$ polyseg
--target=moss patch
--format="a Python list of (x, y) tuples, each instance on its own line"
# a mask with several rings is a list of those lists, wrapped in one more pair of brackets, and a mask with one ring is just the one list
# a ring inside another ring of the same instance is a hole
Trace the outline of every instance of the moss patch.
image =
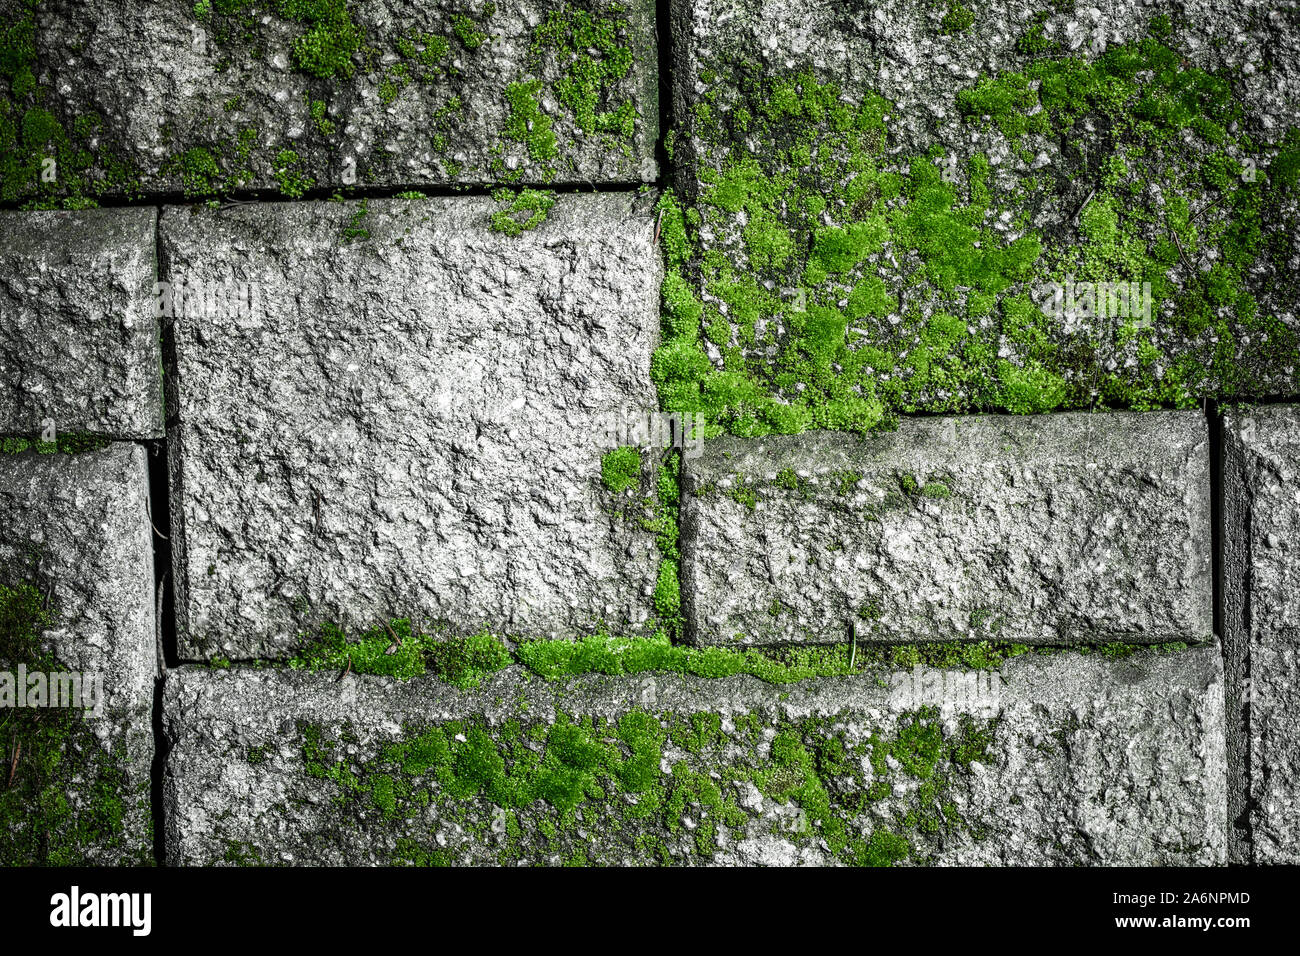
[[(541, 639), (510, 642), (485, 630), (469, 637), (452, 637), (437, 631), (425, 632), (404, 618), (350, 636), (336, 624), (326, 624), (306, 642), (304, 649), (285, 663), (292, 668), (381, 675), (406, 680), (427, 674), (463, 688), (477, 687), (486, 677), (516, 662), (544, 679), (557, 680), (587, 674), (622, 676), (649, 673), (672, 673), (711, 678), (748, 675), (776, 685), (823, 677), (876, 674), (921, 666), (972, 671), (997, 669), (1011, 659), (1027, 654), (1098, 653), (1113, 660), (1144, 652), (1172, 654), (1189, 646), (1183, 643), (1152, 645), (1105, 644), (1046, 647), (988, 640), (898, 644), (854, 642), (828, 645), (760, 648), (698, 647), (675, 643), (666, 626), (650, 637), (619, 637), (601, 631), (576, 641)], [(665, 565), (673, 568), (672, 605), (660, 611), (669, 621), (678, 609), (674, 562)], [(877, 608), (861, 608), (859, 618), (869, 622), (880, 616)], [(979, 612), (972, 616), (972, 628), (981, 629), (988, 623)]]
[[(458, 155), (473, 126), (464, 102), (485, 91), (470, 88), (500, 69), (492, 24), (498, 7), (489, 1), (450, 11), (430, 7), (409, 24), (364, 30), (349, 0), (205, 0), (192, 6), (194, 39), (217, 74), (266, 62), (289, 24), (289, 66), (307, 77), (305, 103), (286, 103), (273, 117), (244, 120), (247, 104), (241, 95), (230, 96), (207, 113), (186, 111), (161, 130), (168, 155), (161, 165), (159, 188), (180, 190), (189, 199), (208, 199), (271, 183), (288, 199), (301, 199), (325, 167), (344, 184), (401, 180), (410, 174), (391, 147), (402, 101), (418, 98), (435, 177), (458, 181), (473, 163), (472, 176), (479, 181), (516, 185), (526, 177), (548, 181), (576, 172), (578, 151), (590, 152), (592, 143), (628, 159), (639, 116), (634, 100), (628, 13), (618, 5), (559, 4), (545, 13), (520, 51), (515, 75), (500, 91), (507, 115), (485, 157)], [(141, 171), (121, 156), (130, 154), (120, 130), (106, 128), (103, 117), (66, 110), (59, 92), (38, 81), (36, 0), (17, 0), (17, 15), (0, 30), (0, 202), (34, 208), (82, 208), (107, 195), (142, 198)], [(363, 153), (354, 156), (341, 118), (360, 101), (373, 97), (380, 108)], [(285, 150), (286, 133), (295, 145)]]
[(326, 624), (287, 665), (293, 668), (382, 675), (405, 680), (427, 673), (461, 688), (473, 688), (487, 675), (499, 670), (511, 663), (511, 656), (502, 641), (485, 632), (465, 637), (450, 637), (422, 631), (405, 618), (362, 631), (354, 640), (337, 624)]
[(8, 437), (0, 438), (0, 454), (20, 454), (29, 452), (40, 454), (76, 454), (100, 450), (111, 445), (111, 440), (104, 437), (85, 433), (70, 432), (58, 435), (53, 442), (45, 441), (40, 438), (16, 437)]
[[(978, 834), (978, 822), (964, 819), (956, 801), (975, 762), (995, 763), (997, 721), (968, 719), (947, 727), (932, 708), (888, 718), (877, 728), (850, 734), (834, 719), (792, 719), (745, 713), (725, 719), (714, 713), (660, 713), (636, 708), (612, 720), (559, 712), (553, 721), (507, 720), (494, 726), (478, 718), (406, 727), (399, 739), (369, 748), (359, 745), (353, 727), (299, 723), (296, 742), (303, 775), (330, 800), (318, 840), (345, 842), (360, 827), (368, 833), (368, 846), (387, 862), (423, 866), (473, 862), (503, 864), (525, 860), (586, 865), (634, 860), (647, 864), (706, 862), (744, 837), (804, 849), (859, 866), (928, 861), (945, 840)], [(236, 840), (231, 863), (260, 858)]]
[(69, 114), (60, 109), (54, 90), (38, 80), (39, 67), (36, 44), (36, 13), (40, 0), (18, 0), (5, 24), (0, 24), (0, 203), (32, 208), (85, 208), (97, 205), (97, 197), (119, 189), (130, 195), (136, 193), (137, 172), (105, 139), (104, 119), (95, 113)]
[(608, 490), (617, 494), (639, 485), (641, 476), (641, 459), (639, 451), (635, 448), (625, 446), (612, 450), (601, 457), (601, 474), (602, 482)]
[(510, 237), (516, 237), (541, 225), (556, 202), (555, 194), (551, 192), (527, 189), (516, 192), (507, 188), (493, 191), (493, 197), (503, 208), (492, 214), (489, 227), (495, 232), (502, 233)]

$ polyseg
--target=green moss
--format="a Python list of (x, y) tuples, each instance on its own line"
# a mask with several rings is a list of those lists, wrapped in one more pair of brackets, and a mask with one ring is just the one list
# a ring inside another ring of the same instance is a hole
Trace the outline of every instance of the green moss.
[(958, 3), (950, 2), (940, 24), (940, 32), (945, 35), (955, 35), (963, 32), (971, 27), (975, 20), (975, 15), (972, 11)]
[(309, 110), (312, 120), (318, 131), (323, 136), (332, 136), (336, 130), (335, 124), (326, 117), (327, 105), (324, 100), (309, 100)]
[(510, 654), (501, 640), (486, 632), (464, 637), (449, 637), (421, 630), (406, 619), (397, 619), (387, 624), (373, 627), (352, 638), (337, 624), (325, 624), (288, 663), (289, 667), (389, 676), (405, 680), (427, 673), (461, 688), (476, 687), (483, 678), (509, 665)]
[(33, 438), (21, 437), (0, 437), (0, 454), (19, 454), (30, 452), (41, 454), (78, 454), (101, 450), (111, 445), (111, 440), (105, 437), (87, 433), (70, 432), (58, 434), (54, 442), (47, 442), (38, 437)]
[[(209, 197), (248, 185), (253, 179), (251, 160), (258, 138), (257, 129), (247, 127), (230, 140), (213, 147), (196, 146), (170, 157), (162, 166), (162, 173), (178, 180), (186, 197), (193, 199)], [(298, 155), (290, 150), (281, 150), (274, 159), (277, 177), (285, 194), (296, 198), (313, 183), (290, 170), (298, 161)]]
[[(357, 205), (353, 213), (341, 231), (341, 241), (346, 244), (369, 239), (371, 234), (365, 223), (368, 212), (368, 199), (362, 199)], [(339, 201), (342, 197), (336, 196), (334, 200)]]
[(516, 192), (506, 187), (493, 192), (493, 198), (505, 207), (492, 214), (490, 221), (491, 230), (513, 237), (538, 227), (545, 221), (556, 200), (553, 192), (527, 189)]
[(292, 150), (284, 149), (277, 154), (275, 161), (275, 174), (280, 186), (281, 193), (291, 199), (301, 198), (315, 183), (314, 179), (304, 175), (294, 169), (299, 162), (299, 155)]
[(755, 510), (759, 499), (759, 493), (757, 487), (744, 479), (738, 477), (731, 488), (727, 492), (728, 497), (750, 510)]
[(1045, 31), (1046, 12), (1041, 12), (1035, 16), (1030, 25), (1016, 42), (1016, 48), (1020, 53), (1032, 56), (1043, 53), (1052, 48), (1052, 42), (1047, 39)]
[(616, 494), (621, 493), (638, 485), (640, 481), (642, 466), (640, 452), (636, 448), (624, 446), (603, 454), (601, 461), (601, 473), (602, 481), (606, 488)]
[(222, 862), (234, 866), (246, 867), (265, 866), (266, 864), (260, 849), (247, 842), (232, 839), (227, 841), (226, 850), (222, 857)]
[[(424, 86), (419, 95), (450, 91), (431, 121), (428, 140), (446, 176), (457, 179), (463, 172), (463, 163), (448, 156), (465, 122), (461, 73), (450, 54), (453, 42), (465, 57), (489, 57), (492, 2), (448, 17), (447, 36), (421, 30), (405, 35), (367, 37), (346, 0), (204, 0), (193, 7), (221, 71), (237, 57), (263, 58), (269, 33), (284, 29), (272, 17), (295, 27), (290, 49), (293, 66), (310, 77), (316, 96), (362, 74), (378, 84), (379, 105), (390, 106), (413, 85)], [(540, 109), (541, 99), (557, 103), (576, 147), (594, 141), (627, 157), (639, 117), (630, 89), (632, 51), (628, 41), (627, 11), (616, 5), (593, 11), (581, 3), (551, 8), (533, 28), (523, 72), (503, 91), (510, 108), (502, 140), (523, 144), (538, 176), (548, 180), (574, 170), (574, 161), (561, 150), (552, 116)], [(102, 193), (139, 197), (140, 173), (119, 155), (127, 152), (117, 132), (104, 129), (99, 116), (67, 114), (57, 94), (36, 81), (35, 42), (37, 0), (20, 0), (0, 39), (0, 201), (35, 208), (83, 208), (94, 204)], [(228, 130), (238, 97), (178, 142), (174, 130), (163, 130), (172, 151), (163, 171), (188, 198), (205, 199), (248, 186), (267, 169), (287, 197), (300, 198), (313, 184), (289, 149), (254, 156), (253, 145)], [(339, 133), (336, 121), (327, 116), (331, 94), (315, 99), (309, 94), (307, 108), (313, 134), (331, 140)], [(391, 129), (381, 124), (374, 151), (362, 161), (362, 175), (375, 181), (395, 162), (383, 148)], [(508, 167), (499, 150), (488, 170), (498, 182), (519, 184), (525, 171)], [(377, 68), (392, 52), (398, 61)]]
[(293, 41), (294, 62), (305, 72), (320, 78), (351, 77), (355, 68), (351, 58), (361, 49), (364, 39), (363, 33), (352, 20), (345, 0), (278, 0), (279, 13), (284, 17), (308, 25), (308, 31)]
[(413, 43), (410, 47), (412, 57), (418, 60), (427, 68), (432, 69), (438, 67), (449, 53), (450, 47), (449, 41), (445, 38), (432, 34), (425, 33), (419, 37), (420, 47), (418, 51)]
[(929, 498), (944, 499), (951, 497), (951, 491), (948, 485), (942, 482), (929, 482), (921, 490), (922, 495)]
[(629, 74), (632, 63), (632, 50), (620, 40), (627, 21), (615, 7), (602, 15), (566, 4), (548, 12), (544, 21), (534, 29), (531, 55), (539, 71), (547, 58), (554, 59), (562, 73), (552, 86), (558, 99), (570, 111), (577, 127), (587, 134), (608, 134), (623, 140), (632, 139), (637, 112), (631, 100), (617, 98), (619, 83)]
[(508, 139), (525, 145), (530, 158), (540, 163), (548, 163), (558, 156), (557, 140), (553, 131), (553, 121), (541, 110), (538, 97), (544, 86), (539, 79), (512, 83), (507, 86), (504, 95), (510, 109), (503, 135)]
[(658, 577), (653, 597), (656, 612), (662, 620), (675, 622), (680, 619), (681, 605), (678, 575), (678, 563), (674, 560), (666, 559), (660, 562)]
[(118, 147), (105, 134), (102, 118), (94, 113), (73, 114), (63, 109), (54, 90), (38, 80), (39, 69), (36, 40), (38, 0), (17, 0), (0, 29), (0, 202), (31, 208), (88, 208), (97, 205), (97, 197), (111, 190), (122, 190), (133, 196), (138, 175), (131, 165), (120, 158)]
[(455, 14), (451, 19), (453, 31), (466, 50), (475, 51), (490, 38), (488, 34), (477, 29), (475, 22), (469, 16), (462, 14)]

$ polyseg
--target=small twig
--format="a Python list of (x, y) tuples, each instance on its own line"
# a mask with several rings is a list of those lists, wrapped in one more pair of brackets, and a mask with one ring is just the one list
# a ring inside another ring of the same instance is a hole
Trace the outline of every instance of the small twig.
[(657, 217), (654, 235), (653, 244), (657, 245), (660, 239), (661, 233), (661, 229), (665, 211), (661, 209)]
[(349, 653), (345, 670), (336, 678), (336, 682), (339, 682), (351, 672), (352, 668), (352, 658), (350, 653)]
[[(1200, 278), (1198, 271), (1192, 267), (1185, 253), (1177, 233), (1169, 222), (1166, 214), (1164, 221), (1167, 231), (1173, 239), (1184, 267), (1189, 271), (1189, 280), (1199, 282)], [(1143, 176), (1143, 181), (1149, 191), (1154, 193), (1155, 189), (1149, 179)], [(1189, 225), (1196, 220), (1193, 216), (1189, 221)]]
[(155, 535), (165, 541), (169, 540), (167, 536), (160, 532), (153, 521), (151, 511), (151, 499), (147, 494), (145, 498), (146, 509), (146, 513), (152, 529)]
[(851, 656), (849, 665), (849, 669), (851, 672), (854, 668), (856, 656), (856, 636), (857, 628), (856, 623), (854, 620), (851, 624), (851, 638), (852, 642), (851, 647)]
[(1223, 197), (1221, 194), (1221, 196), (1205, 206), (1189, 220), (1189, 225), (1194, 222), (1211, 209), (1218, 205), (1222, 201)]
[(257, 200), (237, 200), (229, 199), (219, 206), (218, 211), (224, 211), (224, 210), (240, 206), (256, 204)]
[(1079, 222), (1082, 213), (1088, 204), (1095, 195), (1096, 191), (1095, 187), (1077, 210), (1072, 220), (1072, 224), (1077, 226)]
[(21, 755), (21, 739), (15, 742), (15, 748), (11, 763), (6, 786), (6, 790), (12, 787)]
[(163, 610), (166, 582), (169, 572), (164, 572), (158, 583), (156, 590), (156, 614), (155, 618), (156, 648), (159, 679), (165, 679), (167, 674), (163, 632)]
[(1189, 274), (1189, 280), (1198, 281), (1200, 277), (1198, 271), (1193, 268), (1186, 256), (1186, 255), (1176, 231), (1170, 226), (1168, 230), (1174, 241), (1182, 261)]
[(401, 639), (387, 622), (382, 622), (385, 629), (393, 641), (385, 651), (385, 655), (392, 655), (401, 647), (403, 643)]

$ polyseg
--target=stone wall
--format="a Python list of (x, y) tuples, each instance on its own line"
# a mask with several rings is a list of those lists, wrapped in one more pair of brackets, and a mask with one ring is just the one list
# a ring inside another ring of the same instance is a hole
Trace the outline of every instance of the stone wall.
[(1300, 337), (1296, 306), (1300, 99), (1296, 10), (1251, 2), (1126, 4), (680, 0), (669, 3), (298, 0), (111, 1), (3, 0), (0, 65), (0, 862), (68, 864), (1220, 865), (1300, 862), (1300, 603)]

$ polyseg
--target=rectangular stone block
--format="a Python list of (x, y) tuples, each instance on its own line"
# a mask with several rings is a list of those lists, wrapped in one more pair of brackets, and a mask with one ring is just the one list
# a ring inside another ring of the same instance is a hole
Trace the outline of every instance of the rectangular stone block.
[(1208, 430), (1198, 413), (1156, 412), (904, 419), (896, 432), (857, 437), (831, 433), (710, 441), (701, 455), (685, 463), (682, 510), (682, 591), (688, 638), (697, 644), (845, 643), (856, 625), (857, 640), (907, 642), (989, 639), (1030, 644), (1196, 641), (1213, 637)]
[[(113, 865), (151, 863), (153, 854), (150, 773), (154, 750), (152, 727), (153, 683), (157, 668), (154, 582), (145, 449), (135, 445), (117, 444), (77, 454), (0, 454), (0, 602), (4, 620), (0, 640), (0, 737), (6, 786), (0, 789), (0, 861), (6, 864)], [(20, 691), (19, 673), (29, 681)]]
[(1300, 863), (1300, 551), (1300, 407), (1272, 406), (1230, 412), (1224, 419), (1224, 639), (1227, 656), (1233, 790), (1234, 856), (1238, 861), (1266, 864)]
[[(650, 459), (615, 492), (602, 483), (602, 455), (619, 444), (601, 424), (615, 410), (646, 413), (657, 407), (648, 369), (658, 330), (659, 259), (654, 244), (653, 197), (604, 194), (560, 198), (542, 226), (513, 237), (488, 227), (498, 205), (488, 198), (257, 205), (223, 212), (165, 209), (160, 226), (167, 276), (180, 297), (174, 320), (177, 378), (168, 400), (178, 419), (169, 437), (173, 495), (173, 543), (181, 656), (281, 656), (301, 645), (303, 629), (323, 620), (369, 626), (391, 617), (533, 637), (581, 635), (602, 626), (624, 634), (648, 626), (659, 559), (652, 523), (653, 477)], [(369, 237), (346, 243), (341, 234), (362, 220)], [(206, 297), (225, 282), (233, 295)]]
[(160, 437), (163, 432), (161, 350), (153, 295), (155, 278), (155, 209), (116, 209), (68, 211), (0, 211), (0, 381), (0, 433), (50, 437), (73, 431), (136, 439)]
[[(32, 87), (15, 87), (14, 110), (38, 108), (51, 143), (18, 142), (5, 199), (51, 194), (114, 195), (167, 192), (195, 197), (258, 189), (296, 198), (306, 191), (368, 186), (390, 188), (492, 183), (641, 183), (655, 180), (658, 127), (657, 47), (654, 0), (583, 0), (561, 4), (528, 0), (485, 0), (294, 3), (271, 0), (107, 0), (92, 9), (74, 3), (43, 3), (16, 16), (29, 18), (34, 42), (23, 66), (33, 70)], [(41, 179), (47, 154), (60, 160), (56, 182)]]
[(1223, 863), (1226, 838), (1222, 671), (1216, 645), (1169, 653), (1143, 649), (1120, 661), (1074, 652), (1024, 655), (992, 673), (923, 669), (771, 686), (751, 677), (697, 678), (658, 674), (546, 681), (509, 669), (469, 693), (422, 678), (408, 685), (350, 674), (338, 681), (298, 672), (183, 667), (167, 681), (165, 709), (170, 752), (165, 784), (170, 864), (366, 865), (667, 864), (756, 865), (1126, 865)]
[(1294, 394), (1300, 360), (1295, 233), (1300, 219), (1298, 58), (1269, 52), (1300, 49), (1295, 22), (1261, 0), (1072, 4), (904, 0), (852, 5), (813, 0), (674, 0), (675, 181), (686, 208), (693, 316), (679, 334), (681, 346), (710, 359), (719, 381), (703, 398), (683, 384), (681, 406), (702, 401), (739, 434), (788, 431), (802, 420), (824, 428), (868, 428), (897, 414), (1003, 410), (1019, 413), (1068, 408), (1198, 406), (1203, 398)]

